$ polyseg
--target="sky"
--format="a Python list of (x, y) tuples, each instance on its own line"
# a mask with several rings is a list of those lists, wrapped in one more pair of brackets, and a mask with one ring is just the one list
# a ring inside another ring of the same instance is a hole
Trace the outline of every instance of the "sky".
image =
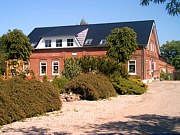
[(70, 25), (74, 25), (79, 24), (83, 17), (89, 24), (103, 23), (122, 22), (132, 21), (151, 20), (155, 20), (157, 31), (159, 41), (160, 45), (164, 44), (168, 41), (176, 40), (180, 40), (180, 16), (172, 16), (168, 15), (165, 9), (166, 5), (162, 4), (157, 5), (152, 3), (148, 6), (140, 6), (140, 0), (0, 0), (0, 36), (7, 33), (10, 28), (10, 30), (17, 29), (22, 30), (24, 34), (28, 35), (34, 28), (39, 27), (63, 26)]

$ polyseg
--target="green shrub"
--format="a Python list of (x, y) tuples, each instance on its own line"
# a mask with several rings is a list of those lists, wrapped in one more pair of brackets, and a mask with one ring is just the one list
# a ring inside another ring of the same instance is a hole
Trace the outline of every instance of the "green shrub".
[(51, 83), (45, 82), (44, 83), (34, 80), (23, 79), (15, 77), (14, 78), (4, 81), (0, 81), (0, 125), (8, 124), (9, 123), (25, 118), (34, 116), (48, 112), (60, 109), (62, 105), (59, 96), (58, 91)]
[(111, 78), (116, 79), (118, 77), (119, 79), (120, 75), (122, 77), (127, 77), (128, 73), (126, 69), (125, 64), (121, 63), (119, 63), (119, 62), (107, 57), (100, 57), (98, 58), (97, 59), (97, 68), (98, 72), (102, 73)]
[(48, 80), (47, 75), (44, 75), (42, 79), (42, 82), (48, 82)]
[(67, 92), (72, 92), (76, 94), (80, 94), (80, 98), (82, 99), (91, 100), (95, 100), (108, 98), (112, 96), (116, 96), (116, 92), (113, 87), (111, 83), (107, 77), (103, 75), (98, 74), (86, 73), (87, 74), (83, 74), (75, 78), (69, 82), (65, 85), (65, 88)]
[(81, 71), (81, 67), (80, 64), (79, 59), (75, 58), (68, 58), (70, 59), (66, 59), (64, 63), (64, 68), (62, 72), (62, 75), (66, 77), (66, 78), (70, 80), (80, 75)]
[(62, 93), (64, 92), (64, 86), (68, 81), (69, 80), (64, 77), (60, 78), (55, 77), (52, 82), (55, 87), (59, 89), (59, 92)]
[(121, 63), (118, 62), (108, 57), (100, 57), (84, 56), (84, 57), (77, 59), (79, 58), (74, 58), (66, 59), (64, 64), (64, 69), (62, 73), (62, 75), (66, 77), (66, 78), (70, 80), (80, 75), (80, 73), (84, 73), (93, 72), (100, 73), (105, 75), (113, 80), (115, 80), (120, 77), (128, 78), (128, 72), (125, 64)]
[(167, 79), (167, 73), (163, 72), (160, 73), (160, 78), (163, 79)]
[(81, 68), (83, 73), (91, 72), (97, 69), (97, 61), (95, 57), (89, 56), (85, 56), (80, 58), (80, 62)]
[(137, 79), (133, 79), (131, 78), (127, 79), (123, 78), (119, 78), (119, 79), (112, 83), (117, 93), (121, 95), (127, 94), (132, 95), (132, 94), (139, 95), (144, 93), (147, 89), (147, 85), (142, 82), (140, 81), (142, 80)]

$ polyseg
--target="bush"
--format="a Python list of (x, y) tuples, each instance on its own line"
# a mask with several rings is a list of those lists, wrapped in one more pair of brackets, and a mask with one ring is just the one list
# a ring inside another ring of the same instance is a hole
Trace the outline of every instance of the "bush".
[(34, 80), (23, 79), (15, 77), (14, 78), (4, 81), (0, 81), (0, 125), (8, 124), (21, 119), (30, 117), (34, 116), (48, 112), (60, 109), (62, 105), (59, 97), (58, 90), (54, 88), (52, 84), (45, 82), (44, 83)]
[(167, 79), (167, 73), (163, 72), (160, 73), (160, 78), (164, 80)]
[(97, 59), (95, 57), (89, 56), (85, 56), (80, 58), (80, 62), (81, 68), (83, 73), (91, 72), (97, 69)]
[(95, 100), (108, 98), (112, 96), (116, 96), (117, 94), (108, 78), (103, 75), (98, 74), (86, 73), (87, 74), (83, 74), (75, 78), (69, 82), (65, 85), (65, 90), (68, 92), (72, 92), (76, 94), (80, 94), (80, 98), (82, 99), (91, 100)]
[(60, 78), (55, 77), (52, 82), (55, 87), (58, 88), (60, 93), (63, 93), (64, 91), (64, 87), (65, 85), (68, 81), (69, 80), (64, 77)]
[(80, 75), (81, 71), (81, 69), (79, 59), (75, 58), (69, 58), (71, 59), (66, 59), (64, 63), (64, 68), (62, 72), (62, 75), (66, 77), (66, 78), (70, 80)]
[(119, 79), (112, 83), (117, 93), (121, 95), (127, 94), (132, 95), (132, 94), (139, 95), (144, 93), (147, 89), (147, 85), (140, 81), (142, 80), (138, 79), (133, 79), (131, 78), (127, 79), (123, 78), (119, 78)]
[[(112, 79), (115, 79), (121, 77), (119, 76), (124, 77), (126, 78), (128, 75), (127, 69), (124, 63), (119, 63), (119, 62), (112, 59), (108, 57), (99, 57), (85, 56), (79, 59), (74, 59), (72, 58), (65, 61), (65, 65), (67, 65), (67, 67), (65, 67), (66, 74), (62, 73), (66, 76), (65, 77), (71, 78), (76, 77), (81, 73), (79, 72), (85, 73), (92, 72), (94, 71), (98, 73), (101, 73)], [(68, 65), (71, 65), (71, 67), (70, 69)], [(74, 67), (78, 67), (77, 69)], [(76, 75), (71, 75), (74, 74)], [(80, 69), (82, 70), (79, 70)]]
[(121, 75), (121, 77), (125, 77), (125, 79), (128, 75), (128, 73), (126, 69), (125, 64), (121, 63), (119, 63), (119, 62), (107, 57), (99, 57), (97, 60), (97, 68), (98, 72), (102, 73), (109, 77), (113, 79), (116, 79), (118, 76), (118, 79)]

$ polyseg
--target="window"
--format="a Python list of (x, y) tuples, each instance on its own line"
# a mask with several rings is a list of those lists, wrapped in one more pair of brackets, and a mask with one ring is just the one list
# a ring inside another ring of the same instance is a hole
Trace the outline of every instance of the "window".
[(40, 75), (46, 75), (47, 71), (47, 62), (40, 62)]
[(88, 39), (85, 41), (85, 45), (90, 45), (91, 44), (93, 39)]
[(67, 39), (67, 46), (73, 46), (73, 39)]
[(134, 60), (130, 60), (128, 63), (128, 70), (129, 74), (134, 75), (136, 74), (136, 61)]
[(51, 47), (51, 40), (45, 40), (45, 47)]
[(103, 39), (100, 41), (100, 45), (105, 45), (106, 44), (106, 40), (104, 39)]
[(56, 39), (56, 47), (62, 47), (62, 39)]
[(59, 62), (57, 61), (53, 61), (52, 64), (52, 75), (58, 75), (59, 73)]

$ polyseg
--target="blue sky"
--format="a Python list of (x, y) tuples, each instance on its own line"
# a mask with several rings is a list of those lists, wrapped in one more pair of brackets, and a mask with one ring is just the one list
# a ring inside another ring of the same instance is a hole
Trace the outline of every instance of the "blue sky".
[(45, 27), (56, 26), (73, 25), (78, 24), (83, 17), (89, 24), (99, 23), (122, 22), (128, 21), (149, 20), (155, 20), (159, 41), (160, 45), (164, 44), (167, 41), (180, 40), (180, 16), (174, 16), (176, 17), (169, 16), (165, 10), (165, 5), (162, 4), (158, 5), (151, 3), (150, 6), (140, 6), (140, 0), (1, 0), (0, 5), (0, 36), (7, 33), (8, 29), (12, 30), (16, 28), (21, 30), (27, 35), (36, 27)]

